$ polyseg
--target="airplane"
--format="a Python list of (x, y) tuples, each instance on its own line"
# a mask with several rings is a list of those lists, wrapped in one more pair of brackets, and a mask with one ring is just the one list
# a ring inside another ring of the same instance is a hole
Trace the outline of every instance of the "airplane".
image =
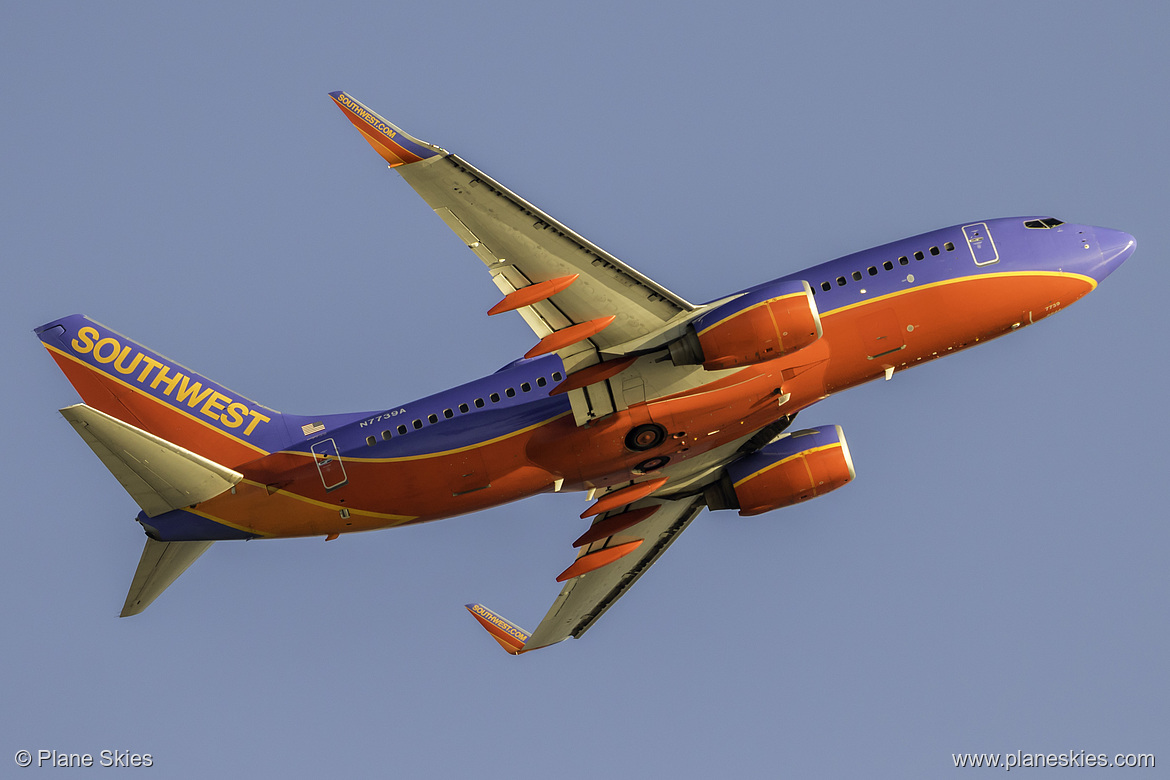
[(796, 415), (828, 396), (991, 340), (1051, 316), (1083, 297), (1132, 255), (1136, 242), (1128, 233), (1040, 216), (988, 219), (955, 225), (845, 256), (695, 305), (595, 245), (454, 154), (403, 131), (343, 91), (329, 96), (388, 166), (404, 178), (483, 265), (502, 298), (486, 313), (518, 312), (536, 340), (523, 356), (488, 376), (421, 399), (363, 413), (303, 415), (280, 413), (209, 379), (82, 315), (67, 316), (34, 330), (83, 400), (60, 411), (136, 501), (147, 540), (120, 615), (140, 614), (216, 540), (338, 536), (435, 520), (493, 507), (539, 493), (585, 493), (590, 504), (571, 533), (574, 556), (555, 580), (563, 584), (546, 616), (529, 632), (478, 603), (465, 606), (507, 652), (517, 655), (584, 634), (652, 565), (704, 508), (755, 515), (818, 497), (852, 481), (855, 468), (840, 425), (791, 430)]

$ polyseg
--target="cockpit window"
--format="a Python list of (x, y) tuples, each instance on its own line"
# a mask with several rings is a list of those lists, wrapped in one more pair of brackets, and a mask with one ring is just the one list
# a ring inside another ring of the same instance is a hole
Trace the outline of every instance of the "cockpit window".
[(1049, 229), (1064, 224), (1063, 221), (1051, 217), (1035, 220), (1029, 220), (1024, 222), (1025, 227), (1031, 229)]

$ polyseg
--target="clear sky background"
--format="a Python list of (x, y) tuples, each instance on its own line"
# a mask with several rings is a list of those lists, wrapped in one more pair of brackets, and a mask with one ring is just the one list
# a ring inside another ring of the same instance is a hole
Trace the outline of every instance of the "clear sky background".
[[(1161, 775), (1170, 764), (1170, 526), (1167, 522), (1167, 253), (1170, 6), (1165, 3), (731, 2), (713, 4), (504, 2), (275, 4), (9, 3), (0, 30), (0, 240), (6, 444), (0, 478), (7, 501), (0, 558), (0, 775), (8, 776), (16, 749), (152, 753), (155, 776), (632, 777), (938, 777), (953, 771), (952, 752), (1155, 753)], [(505, 655), (461, 606), (479, 600), (531, 629), (560, 589), (553, 579), (572, 559), (584, 498), (550, 495), (440, 523), (340, 538), (217, 544), (141, 617), (116, 618), (144, 541), (134, 503), (55, 410), (78, 400), (31, 330), (73, 311), (86, 314), (274, 409), (305, 414), (387, 408), (495, 370), (534, 343), (519, 317), (485, 317), (498, 295), (479, 263), (355, 131), (326, 93), (343, 88), (413, 134), (453, 151), (689, 301), (702, 301), (851, 252), (944, 226), (1000, 216), (1042, 214), (1125, 230), (1138, 237), (1138, 252), (1097, 291), (1059, 316), (996, 342), (831, 398), (800, 415), (804, 425), (842, 424), (857, 464), (857, 481), (823, 499), (755, 518), (706, 513), (586, 637), (516, 659)]]

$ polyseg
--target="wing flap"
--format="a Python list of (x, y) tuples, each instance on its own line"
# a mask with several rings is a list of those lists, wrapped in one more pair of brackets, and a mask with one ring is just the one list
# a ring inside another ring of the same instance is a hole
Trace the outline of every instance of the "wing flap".
[(242, 480), (241, 474), (84, 404), (79, 404), (59, 410), (149, 517), (154, 517), (165, 512), (190, 506), (223, 493)]

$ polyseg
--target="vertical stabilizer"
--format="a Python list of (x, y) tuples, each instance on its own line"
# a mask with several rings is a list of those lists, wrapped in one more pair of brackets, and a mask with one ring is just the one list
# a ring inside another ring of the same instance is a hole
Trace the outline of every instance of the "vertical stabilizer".
[(35, 329), (39, 338), (81, 396), (85, 404), (123, 422), (229, 468), (247, 463), (286, 446), (289, 437), (281, 414), (243, 396), (82, 315), (71, 315)]

